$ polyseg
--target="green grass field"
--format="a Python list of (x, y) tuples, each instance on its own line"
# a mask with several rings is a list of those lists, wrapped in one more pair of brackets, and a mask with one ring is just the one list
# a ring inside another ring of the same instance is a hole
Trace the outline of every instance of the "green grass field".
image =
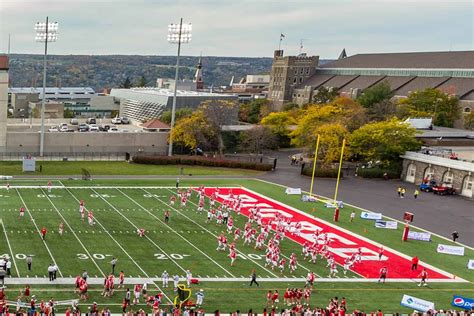
[[(174, 180), (94, 180), (90, 182), (69, 180), (53, 184), (66, 186), (48, 193), (40, 187), (0, 190), (0, 208), (2, 225), (0, 237), (0, 253), (14, 257), (13, 278), (31, 278), (32, 293), (40, 298), (71, 299), (77, 298), (73, 285), (54, 285), (33, 280), (46, 276), (49, 263), (56, 262), (59, 268), (59, 277), (65, 278), (74, 277), (86, 269), (91, 277), (101, 278), (110, 272), (110, 261), (113, 256), (119, 259), (116, 270), (123, 270), (127, 278), (151, 278), (157, 281), (148, 285), (151, 294), (161, 290), (170, 298), (175, 297), (172, 289), (161, 289), (160, 275), (164, 270), (184, 277), (186, 270), (190, 269), (194, 277), (210, 279), (190, 288), (194, 291), (202, 288), (206, 294), (204, 306), (208, 313), (217, 309), (227, 312), (239, 309), (244, 312), (251, 308), (260, 312), (265, 305), (265, 293), (270, 289), (283, 291), (288, 287), (303, 287), (303, 279), (310, 270), (325, 278), (328, 272), (323, 260), (314, 264), (299, 260), (299, 266), (294, 276), (286, 271), (282, 274), (264, 267), (264, 251), (237, 243), (239, 254), (236, 265), (231, 267), (227, 252), (216, 252), (216, 237), (225, 228), (214, 223), (205, 224), (205, 215), (196, 213), (196, 195), (185, 208), (177, 207), (173, 209), (168, 205), (170, 196), (176, 191), (165, 187), (174, 185)], [(354, 273), (341, 274), (333, 281), (317, 282), (311, 302), (313, 306), (325, 306), (331, 296), (347, 297), (349, 309), (358, 308), (368, 312), (381, 309), (385, 312), (410, 312), (400, 305), (402, 294), (408, 294), (435, 302), (437, 308), (448, 308), (453, 294), (473, 297), (473, 273), (466, 269), (467, 259), (474, 257), (474, 250), (466, 249), (466, 257), (440, 255), (436, 253), (437, 243), (451, 243), (434, 235), (432, 242), (401, 242), (401, 228), (395, 231), (376, 229), (371, 221), (357, 220), (350, 224), (349, 215), (353, 208), (346, 206), (342, 211), (339, 226), (411, 256), (418, 255), (425, 262), (466, 279), (470, 283), (432, 283), (426, 288), (418, 288), (416, 282), (378, 284), (367, 282)], [(296, 196), (285, 195), (282, 187), (255, 180), (239, 179), (182, 180), (181, 185), (232, 186), (243, 186), (328, 221), (332, 220), (332, 211), (323, 207), (322, 203), (304, 203)], [(96, 301), (118, 313), (124, 292), (119, 289), (112, 298), (100, 297), (101, 285), (92, 285), (88, 302)], [(96, 225), (90, 226), (81, 220), (79, 212), (79, 200), (85, 200), (87, 208), (94, 211)], [(301, 246), (286, 239), (281, 246), (283, 256), (289, 256), (290, 252), (301, 253)], [(262, 285), (258, 288), (248, 288), (249, 275), (254, 268)], [(8, 299), (14, 300), (23, 283), (7, 286)], [(32, 186), (45, 185), (44, 182), (29, 181), (10, 181), (11, 185)], [(38, 232), (43, 226), (49, 230), (45, 243), (40, 238)], [(33, 255), (33, 270), (28, 272), (25, 255)], [(18, 209), (22, 204), (28, 208), (24, 218), (19, 219)], [(61, 221), (65, 224), (65, 235), (59, 236), (56, 229)], [(235, 226), (243, 228), (246, 218), (240, 215), (235, 222)], [(164, 210), (171, 209), (170, 224), (164, 223)], [(140, 238), (136, 233), (137, 228), (147, 229), (146, 237)], [(269, 280), (280, 278), (277, 282)]]
[[(32, 175), (74, 175), (81, 176), (83, 168), (87, 169), (92, 175), (180, 175), (182, 170), (184, 175), (213, 175), (254, 176), (262, 172), (250, 170), (193, 166), (165, 165), (150, 165), (129, 163), (125, 161), (36, 161), (36, 167), (37, 171), (33, 173), (22, 173), (22, 161), (0, 161), (0, 175), (21, 175), (25, 174)], [(42, 172), (39, 172), (39, 165), (42, 165)]]

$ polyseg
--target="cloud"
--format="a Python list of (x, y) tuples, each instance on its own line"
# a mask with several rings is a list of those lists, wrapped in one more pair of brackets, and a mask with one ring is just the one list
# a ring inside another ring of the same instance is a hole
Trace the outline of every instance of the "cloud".
[(20, 0), (0, 0), (0, 51), (6, 51), (8, 34), (12, 33), (12, 52), (41, 53), (41, 46), (34, 42), (33, 24), (47, 15), (60, 23), (59, 41), (51, 46), (51, 53), (64, 54), (138, 54), (163, 55), (174, 54), (176, 48), (166, 42), (167, 23), (178, 21), (181, 16), (193, 24), (193, 41), (182, 49), (184, 54), (197, 55), (201, 52), (205, 55), (244, 56), (271, 56), (278, 43), (280, 31), (286, 35), (283, 45), (287, 53), (299, 53), (300, 39), (304, 39), (304, 50), (311, 54), (316, 54), (324, 58), (335, 58), (344, 46), (351, 55), (360, 52), (444, 50), (453, 49), (474, 50), (474, 6), (472, 1), (410, 0), (340, 0), (336, 1), (298, 0), (173, 0)]

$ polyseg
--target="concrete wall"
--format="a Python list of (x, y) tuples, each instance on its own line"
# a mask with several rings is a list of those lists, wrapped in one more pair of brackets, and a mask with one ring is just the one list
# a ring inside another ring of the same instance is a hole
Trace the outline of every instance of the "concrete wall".
[[(122, 133), (106, 133), (102, 132), (74, 133), (53, 133), (45, 132), (45, 145), (44, 150), (45, 154), (52, 153), (67, 153), (71, 154), (78, 153), (106, 153), (129, 152), (134, 153), (138, 151), (162, 153), (166, 153), (168, 133), (159, 132), (153, 133), (134, 133), (130, 132)], [(20, 132), (7, 132), (7, 153), (29, 153), (34, 154), (39, 152), (39, 147), (40, 133)]]

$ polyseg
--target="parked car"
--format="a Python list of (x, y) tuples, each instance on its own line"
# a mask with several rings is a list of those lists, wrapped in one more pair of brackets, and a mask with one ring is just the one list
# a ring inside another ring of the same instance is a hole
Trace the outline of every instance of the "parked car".
[(83, 123), (81, 123), (78, 128), (79, 132), (85, 132), (89, 131), (89, 126), (87, 124)]
[(118, 117), (114, 117), (116, 118), (112, 118), (111, 123), (114, 124), (122, 124), (122, 119)]
[(70, 124), (73, 125), (78, 125), (79, 123), (77, 118), (73, 118), (70, 120)]
[(99, 126), (95, 124), (90, 124), (89, 127), (89, 131), (92, 132), (98, 132), (99, 130)]
[(106, 132), (110, 129), (110, 125), (105, 124), (99, 127), (100, 131), (102, 131)]
[(445, 195), (454, 195), (456, 194), (456, 190), (452, 187), (452, 184), (448, 183), (443, 183), (440, 185), (433, 186), (433, 190), (432, 188), (434, 194)]
[(91, 117), (93, 118), (88, 118), (86, 122), (88, 124), (96, 124), (96, 118)]
[(433, 191), (433, 187), (436, 186), (436, 181), (432, 181), (434, 180), (431, 181), (427, 183), (421, 183), (419, 187), (420, 191), (427, 192), (431, 192)]
[(121, 123), (124, 124), (130, 124), (130, 123), (129, 119), (125, 117), (121, 117), (120, 120), (121, 118)]
[(112, 127), (107, 131), (110, 133), (115, 132), (119, 132), (119, 131), (116, 127)]
[(56, 126), (52, 126), (47, 130), (50, 132), (59, 132), (59, 128)]
[(60, 129), (58, 130), (61, 132), (68, 132), (69, 130), (68, 125), (67, 127), (67, 123), (66, 125), (61, 125)]

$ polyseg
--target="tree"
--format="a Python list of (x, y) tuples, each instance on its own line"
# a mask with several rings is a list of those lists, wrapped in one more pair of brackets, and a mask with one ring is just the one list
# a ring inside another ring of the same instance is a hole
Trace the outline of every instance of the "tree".
[[(343, 125), (339, 123), (328, 123), (318, 126), (314, 131), (314, 142), (312, 142), (312, 148), (315, 148), (316, 143), (317, 135), (320, 135), (320, 140), (318, 154), (318, 158), (321, 159), (323, 165), (327, 165), (331, 163), (339, 160), (341, 153), (343, 139), (348, 137), (349, 133)], [(349, 151), (346, 147), (344, 154), (345, 158), (349, 157)]]
[(455, 95), (451, 95), (438, 89), (430, 88), (412, 92), (407, 98), (403, 99), (399, 102), (399, 108), (398, 113), (400, 117), (432, 117), (434, 125), (448, 127), (453, 127), (454, 123), (460, 116), (460, 110), (458, 104), (459, 99)]
[(289, 111), (294, 109), (298, 109), (299, 107), (299, 105), (295, 103), (289, 102), (290, 103), (285, 103), (282, 108), (282, 111)]
[(365, 121), (365, 110), (356, 102), (348, 98), (338, 97), (330, 103), (321, 105), (315, 104), (308, 105), (308, 107), (300, 112), (297, 121), (297, 127), (291, 132), (292, 144), (301, 147), (306, 147), (315, 140), (315, 129), (324, 124), (331, 123), (339, 123), (350, 132), (360, 127)]
[(127, 76), (121, 84), (120, 82), (119, 88), (125, 89), (129, 89), (133, 86), (131, 81), (129, 77)]
[(211, 128), (207, 122), (203, 111), (197, 109), (191, 116), (185, 117), (179, 120), (171, 131), (170, 138), (173, 142), (180, 143), (185, 146), (193, 150), (195, 150), (198, 146), (206, 149), (213, 148), (212, 139), (214, 139), (215, 135), (213, 135)]
[(474, 113), (472, 110), (470, 113), (464, 116), (464, 128), (469, 130), (473, 130), (474, 128)]
[(313, 102), (316, 104), (323, 104), (331, 102), (338, 97), (338, 89), (334, 88), (330, 89), (325, 88), (327, 87), (322, 86), (317, 90), (313, 97)]
[(418, 140), (415, 139), (416, 130), (407, 124), (395, 119), (385, 121), (369, 123), (354, 131), (350, 137), (349, 142), (351, 153), (356, 155), (366, 161), (380, 161), (382, 165), (388, 166), (393, 162), (400, 161), (400, 156), (407, 151), (411, 151), (418, 150), (421, 146)]
[(296, 125), (298, 113), (299, 111), (295, 109), (284, 112), (273, 112), (268, 115), (261, 120), (261, 124), (270, 128), (271, 131), (277, 136), (278, 140), (279, 147), (288, 147), (290, 144), (290, 128), (294, 125)]
[(204, 112), (205, 119), (213, 135), (217, 137), (218, 148), (219, 154), (223, 155), (224, 147), (224, 143), (222, 135), (222, 129), (223, 125), (235, 123), (237, 117), (238, 111), (238, 107), (237, 103), (233, 101), (223, 100), (213, 100), (209, 101), (205, 101), (200, 105), (199, 110)]
[(388, 100), (393, 96), (392, 90), (388, 81), (383, 81), (383, 82), (365, 90), (362, 95), (357, 98), (357, 100), (364, 108), (371, 109), (374, 105), (383, 101)]
[(249, 130), (242, 132), (241, 137), (241, 141), (239, 146), (241, 150), (254, 153), (259, 154), (265, 149), (273, 149), (277, 148), (277, 136), (272, 132), (270, 128), (266, 126), (258, 125)]
[(392, 90), (388, 81), (384, 81), (378, 84), (373, 87), (366, 89), (362, 95), (356, 99), (366, 110), (367, 115), (370, 121), (375, 120), (377, 121), (384, 120), (390, 117), (395, 115), (396, 111), (396, 105), (390, 100), (393, 96)]
[(146, 87), (148, 82), (148, 81), (144, 75), (142, 75), (138, 81), (136, 85), (136, 87)]
[(240, 121), (249, 123), (254, 124), (258, 123), (264, 116), (268, 115), (269, 111), (269, 101), (266, 99), (255, 99), (248, 103), (241, 104), (239, 108), (238, 117)]
[[(176, 110), (175, 115), (175, 122), (183, 118), (191, 116), (193, 112), (194, 111), (190, 108), (184, 107), (186, 108), (181, 108)], [(164, 122), (162, 123), (170, 124), (171, 122), (171, 118), (172, 112), (170, 111), (165, 111), (161, 114), (160, 119), (160, 121)]]
[(74, 112), (70, 109), (64, 109), (64, 112), (63, 117), (66, 118), (74, 118)]

